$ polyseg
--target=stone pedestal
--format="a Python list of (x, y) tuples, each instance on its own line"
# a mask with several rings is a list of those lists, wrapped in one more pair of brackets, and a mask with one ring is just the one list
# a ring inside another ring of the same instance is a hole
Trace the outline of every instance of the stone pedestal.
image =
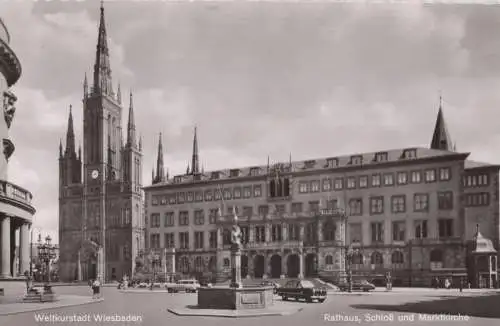
[(239, 247), (240, 246), (234, 245), (233, 246), (231, 250), (231, 255), (232, 273), (230, 287), (232, 288), (236, 288), (238, 289), (244, 287), (242, 286), (241, 273), (241, 251)]
[(225, 309), (234, 310), (257, 309), (263, 309), (273, 305), (274, 304), (273, 291), (273, 287), (260, 287), (238, 288), (216, 287), (210, 288), (200, 288), (198, 291), (198, 309)]

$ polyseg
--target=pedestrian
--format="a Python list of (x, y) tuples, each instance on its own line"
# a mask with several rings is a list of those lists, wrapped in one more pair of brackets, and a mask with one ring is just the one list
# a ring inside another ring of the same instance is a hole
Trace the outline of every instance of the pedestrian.
[(101, 285), (99, 279), (95, 279), (92, 284), (93, 295), (93, 299), (101, 298), (100, 297), (100, 287)]
[(445, 288), (448, 289), (450, 288), (451, 284), (448, 278), (446, 278), (444, 284)]

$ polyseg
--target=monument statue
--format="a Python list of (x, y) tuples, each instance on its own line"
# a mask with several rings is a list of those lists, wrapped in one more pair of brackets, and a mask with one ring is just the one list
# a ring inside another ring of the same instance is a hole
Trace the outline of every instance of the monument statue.
[(15, 95), (10, 92), (4, 92), (3, 97), (3, 102), (4, 118), (8, 128), (10, 128), (16, 109), (14, 105), (17, 99)]
[(232, 246), (231, 250), (232, 266), (232, 275), (230, 287), (235, 288), (242, 288), (241, 275), (241, 243), (242, 233), (240, 228), (238, 225), (238, 219), (234, 206), (233, 208), (233, 224), (231, 234), (231, 238)]

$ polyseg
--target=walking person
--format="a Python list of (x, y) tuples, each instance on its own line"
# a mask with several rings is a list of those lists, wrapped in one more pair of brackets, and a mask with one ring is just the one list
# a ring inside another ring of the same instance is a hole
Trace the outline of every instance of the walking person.
[(446, 278), (444, 284), (445, 288), (448, 289), (450, 288), (451, 284), (448, 278)]

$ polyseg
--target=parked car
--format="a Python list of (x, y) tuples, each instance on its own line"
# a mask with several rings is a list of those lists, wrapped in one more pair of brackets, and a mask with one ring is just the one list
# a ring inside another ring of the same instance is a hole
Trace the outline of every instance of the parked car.
[[(355, 280), (353, 281), (352, 282), (352, 290), (355, 291), (359, 291), (368, 292), (376, 289), (375, 285), (371, 283), (366, 280)], [(350, 285), (346, 282), (342, 282), (337, 285), (341, 292), (342, 291), (348, 291)]]
[(166, 283), (165, 286), (168, 292), (171, 293), (183, 292), (190, 293), (196, 293), (201, 286), (199, 282), (197, 280), (193, 279), (188, 279), (190, 280), (180, 280), (175, 283)]
[(276, 282), (265, 280), (267, 281), (262, 281), (260, 285), (264, 287), (268, 286), (272, 286), (274, 290), (275, 295), (276, 294), (278, 289), (280, 286), (280, 284)]
[(285, 301), (290, 298), (294, 298), (296, 300), (303, 299), (309, 302), (313, 302), (313, 300), (317, 300), (321, 303), (325, 301), (327, 297), (327, 290), (324, 288), (320, 288), (316, 287), (311, 281), (305, 280), (290, 280), (283, 286), (278, 288), (277, 293)]

